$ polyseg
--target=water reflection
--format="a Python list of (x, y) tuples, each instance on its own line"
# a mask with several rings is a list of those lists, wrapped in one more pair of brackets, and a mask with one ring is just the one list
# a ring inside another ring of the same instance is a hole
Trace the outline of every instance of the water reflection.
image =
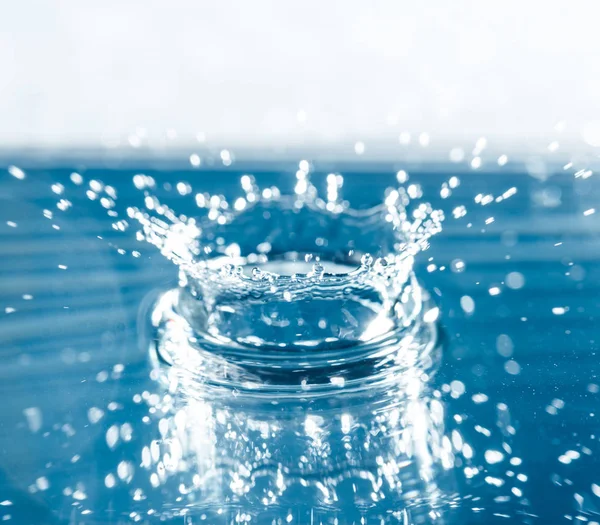
[[(453, 474), (454, 454), (451, 441), (445, 434), (445, 408), (438, 392), (433, 392), (429, 381), (435, 370), (406, 370), (396, 384), (357, 393), (337, 388), (326, 394), (291, 397), (263, 396), (232, 391), (227, 396), (210, 385), (204, 385), (180, 368), (164, 364), (153, 353), (158, 395), (146, 396), (161, 437), (143, 447), (141, 462), (147, 484), (172, 494), (179, 494), (180, 504), (173, 514), (205, 514), (209, 523), (228, 521), (218, 516), (247, 515), (260, 524), (278, 508), (278, 515), (290, 522), (303, 522), (318, 509), (322, 523), (359, 523), (361, 519), (421, 523), (443, 515), (456, 490)], [(294, 509), (289, 518), (281, 510)], [(436, 368), (438, 359), (429, 361)]]

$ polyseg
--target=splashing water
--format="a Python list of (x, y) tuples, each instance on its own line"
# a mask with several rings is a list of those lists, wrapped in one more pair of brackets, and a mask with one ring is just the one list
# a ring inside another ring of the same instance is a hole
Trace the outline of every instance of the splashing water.
[[(52, 515), (69, 515), (74, 523), (144, 522), (235, 523), (471, 523), (551, 521), (560, 505), (563, 518), (594, 521), (599, 480), (581, 466), (598, 456), (597, 436), (581, 428), (578, 435), (560, 434), (560, 425), (580, 412), (577, 396), (598, 397), (594, 363), (573, 392), (533, 393), (531, 370), (549, 359), (530, 360), (522, 347), (558, 350), (551, 341), (564, 338), (580, 308), (592, 308), (581, 296), (553, 295), (548, 303), (538, 297), (546, 276), (522, 262), (533, 252), (551, 268), (564, 267), (559, 276), (575, 291), (595, 270), (566, 231), (557, 239), (547, 232), (561, 231), (558, 211), (573, 210), (590, 229), (596, 204), (577, 200), (564, 179), (518, 178), (507, 173), (503, 179), (470, 178), (468, 189), (454, 173), (442, 174), (421, 188), (406, 171), (394, 169), (399, 186), (381, 193), (383, 203), (360, 209), (365, 186), (351, 176), (324, 175), (322, 195), (318, 191), (320, 177), (305, 160), (290, 180), (261, 186), (268, 177), (237, 174), (241, 191), (227, 190), (228, 196), (196, 192), (188, 182), (160, 181), (160, 174), (134, 175), (131, 194), (131, 174), (82, 173), (52, 172), (45, 196), (34, 170), (12, 166), (8, 171), (12, 188), (28, 185), (37, 207), (6, 208), (6, 233), (13, 241), (32, 229), (24, 214), (39, 217), (39, 243), (19, 244), (5, 253), (12, 279), (2, 279), (6, 292), (4, 338), (27, 349), (5, 358), (5, 418), (1, 467), (18, 466), (17, 483), (0, 481), (0, 517), (18, 523), (49, 521), (30, 501), (42, 501)], [(123, 322), (151, 288), (160, 289), (144, 301), (139, 318), (143, 351), (136, 353), (137, 342), (119, 335)], [(20, 253), (45, 253), (42, 263), (54, 267), (53, 281), (21, 277), (33, 267)], [(101, 208), (111, 219), (96, 231), (77, 214)], [(105, 249), (109, 245), (122, 268), (123, 282), (110, 280)], [(583, 189), (594, 181), (585, 169), (572, 166), (566, 169)], [(481, 171), (488, 161), (478, 144), (469, 170)], [(81, 239), (87, 228), (94, 241), (54, 243), (46, 254), (47, 239)], [(553, 493), (557, 508), (543, 508), (538, 491)], [(29, 374), (31, 395), (10, 378)], [(541, 424), (553, 437), (529, 441)], [(555, 263), (551, 257), (571, 241), (572, 250)], [(164, 257), (149, 258), (144, 243), (155, 245)], [(31, 362), (45, 362), (43, 374), (35, 377)], [(548, 452), (553, 459), (546, 468), (535, 463)], [(60, 312), (47, 306), (52, 289)], [(553, 331), (524, 330), (539, 322)], [(163, 277), (180, 273), (177, 287)], [(440, 337), (436, 325), (441, 311), (444, 327)], [(441, 342), (449, 342), (440, 368)], [(77, 191), (95, 204), (82, 206)], [(196, 182), (204, 192), (210, 181)], [(25, 462), (21, 449), (33, 456)]]
[[(414, 256), (427, 247), (429, 238), (440, 231), (444, 214), (425, 203), (414, 204), (409, 194), (418, 195), (418, 186), (388, 190), (383, 204), (358, 211), (341, 199), (342, 175), (327, 176), (327, 201), (320, 198), (306, 171), (299, 170), (294, 194), (284, 196), (276, 186), (260, 190), (252, 176), (244, 175), (240, 182), (246, 196), (237, 198), (233, 205), (219, 195), (197, 194), (198, 217), (178, 215), (145, 190), (145, 210), (129, 207), (128, 216), (142, 226), (140, 238), (151, 243), (180, 268), (180, 287), (164, 295), (152, 316), (164, 338), (159, 345), (160, 355), (170, 363), (192, 370), (207, 370), (207, 355), (219, 355), (231, 365), (227, 375), (247, 373), (243, 382), (256, 388), (262, 380), (281, 385), (292, 382), (307, 390), (313, 384), (329, 383), (332, 376), (343, 382), (363, 375), (383, 377), (388, 368), (416, 362), (419, 358), (416, 347), (429, 347), (432, 330), (423, 328), (425, 319), (422, 293), (413, 273)], [(178, 185), (178, 191), (188, 193), (187, 187)], [(183, 339), (174, 332), (184, 329)], [(137, 179), (137, 185), (144, 189), (145, 183)]]

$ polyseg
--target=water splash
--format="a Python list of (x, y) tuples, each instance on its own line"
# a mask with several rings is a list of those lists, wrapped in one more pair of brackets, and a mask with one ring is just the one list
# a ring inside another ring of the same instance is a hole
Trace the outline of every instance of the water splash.
[[(427, 291), (410, 283), (411, 305), (420, 292), (421, 309), (412, 317), (393, 316), (396, 327), (385, 327), (383, 339), (358, 331), (332, 336), (328, 310), (293, 341), (284, 332), (289, 318), (273, 318), (260, 329), (261, 341), (248, 340), (238, 323), (196, 323), (197, 303), (191, 296), (189, 312), (182, 312), (182, 296), (193, 287), (195, 270), (182, 271), (180, 287), (166, 293), (155, 309), (152, 382), (147, 381), (147, 370), (135, 362), (98, 369), (84, 378), (78, 394), (91, 383), (107, 388), (103, 395), (90, 395), (94, 406), (65, 405), (58, 416), (46, 399), (30, 400), (21, 411), (20, 437), (31, 433), (39, 449), (65, 451), (48, 461), (36, 460), (26, 491), (66, 512), (73, 507), (80, 520), (100, 519), (100, 509), (115, 504), (115, 516), (127, 521), (140, 521), (155, 513), (166, 519), (177, 516), (213, 523), (252, 522), (269, 516), (289, 522), (345, 522), (353, 508), (356, 518), (407, 523), (447, 519), (448, 509), (460, 507), (473, 513), (465, 521), (476, 520), (477, 514), (525, 521), (543, 508), (528, 506), (537, 489), (530, 451), (523, 449), (523, 409), (503, 393), (480, 379), (491, 358), (487, 353), (459, 370), (453, 368), (437, 389), (429, 381), (439, 366), (434, 333), (428, 332), (440, 311), (427, 305)], [(332, 173), (320, 198), (307, 176), (293, 181), (301, 192), (284, 195), (272, 187), (260, 188), (251, 176), (244, 177), (241, 196), (227, 201), (219, 196), (196, 194), (189, 183), (172, 184), (172, 192), (201, 206), (192, 214), (196, 223), (181, 235), (174, 223), (194, 224), (179, 212), (175, 221), (147, 206), (162, 206), (152, 178), (141, 174), (135, 180), (146, 192), (140, 212), (163, 221), (172, 243), (164, 253), (187, 253), (177, 237), (198, 241), (199, 254), (192, 253), (191, 265), (206, 265), (203, 274), (274, 297), (271, 286), (286, 288), (296, 272), (303, 290), (364, 269), (370, 291), (363, 312), (376, 318), (393, 297), (375, 261), (394, 252), (372, 250), (359, 234), (360, 247), (331, 248), (332, 231), (353, 232), (343, 194), (350, 184)], [(474, 315), (476, 323), (492, 307), (501, 320), (512, 293), (535, 286), (536, 273), (508, 263), (500, 275), (484, 276), (477, 272), (478, 244), (471, 244), (445, 261), (433, 250), (413, 257), (423, 259), (433, 277), (448, 275), (460, 287), (460, 308), (444, 293), (443, 315)], [(439, 196), (447, 201), (461, 233), (487, 228), (493, 233), (506, 226), (505, 198), (514, 198), (513, 184), (502, 182), (461, 199), (454, 175), (441, 184)], [(598, 480), (584, 473), (582, 462), (597, 455), (597, 437), (584, 435), (556, 440), (553, 485), (575, 493), (576, 515), (593, 519)], [(257, 222), (265, 226), (265, 212), (283, 218), (297, 199), (302, 203), (294, 228), (312, 216), (325, 231), (290, 259), (284, 243), (247, 234)], [(109, 215), (117, 235), (138, 222), (122, 213), (116, 191), (91, 174), (70, 179)], [(515, 391), (532, 366), (517, 346), (523, 343), (513, 334), (514, 343), (502, 334), (495, 343), (497, 373)], [(54, 235), (68, 224), (61, 214), (74, 212), (78, 206), (59, 205), (62, 198), (72, 202), (67, 176), (47, 187), (56, 203), (44, 204), (43, 220)], [(43, 289), (22, 289), (9, 303), (11, 323), (17, 323), (30, 302), (43, 301)], [(555, 399), (543, 399), (547, 417), (565, 423), (565, 414), (579, 412), (575, 401)], [(96, 361), (99, 348), (61, 350), (65, 368)], [(547, 314), (565, 323), (577, 310), (573, 297), (547, 304)], [(361, 353), (394, 347), (386, 362), (374, 355), (369, 368), (339, 366), (336, 362), (365, 362)], [(115, 251), (140, 263), (140, 245), (122, 243), (102, 232)], [(56, 261), (62, 279), (72, 276), (82, 265), (66, 257)], [(516, 241), (510, 231), (501, 233), (502, 253), (489, 256), (499, 261)], [(284, 288), (278, 298), (281, 308), (301, 302)], [(449, 350), (446, 362), (464, 359), (462, 341)], [(306, 512), (294, 503), (315, 496), (321, 506)], [(27, 224), (15, 214), (7, 226), (18, 234)], [(579, 283), (582, 267), (566, 266), (568, 278)], [(421, 198), (416, 184), (409, 190), (408, 221), (412, 204)], [(13, 514), (19, 498), (11, 495), (0, 503)], [(381, 235), (390, 247), (395, 242), (393, 228)], [(552, 199), (541, 196), (534, 204), (550, 208)], [(587, 202), (580, 214), (590, 221), (595, 215), (583, 213), (595, 204)], [(577, 181), (589, 181), (589, 174), (574, 170)], [(270, 374), (251, 359), (268, 360)], [(522, 311), (521, 323), (534, 318), (534, 311)], [(511, 326), (499, 321), (497, 330), (511, 334)], [(285, 448), (288, 442), (309, 461), (293, 462), (303, 456)], [(596, 380), (588, 385), (588, 395), (597, 395)], [(479, 333), (470, 346), (478, 349), (484, 336)], [(487, 210), (501, 201), (503, 209), (488, 215)], [(406, 172), (398, 173), (397, 182), (407, 185)], [(155, 285), (155, 276), (144, 277), (148, 286)], [(298, 344), (307, 340), (318, 341), (315, 347)], [(513, 409), (521, 413), (521, 422), (513, 420)], [(551, 240), (558, 253), (563, 240)], [(30, 182), (37, 174), (22, 170)], [(278, 369), (287, 360), (295, 366)], [(445, 473), (457, 482), (446, 484)], [(93, 464), (93, 474), (81, 467)], [(313, 366), (322, 357), (326, 366)]]
[[(285, 195), (275, 186), (261, 189), (252, 175), (241, 176), (243, 195), (230, 202), (222, 196), (199, 193), (194, 196), (198, 213), (193, 217), (177, 214), (151, 193), (154, 180), (137, 174), (133, 182), (144, 193), (145, 208), (128, 207), (127, 216), (141, 226), (139, 237), (157, 247), (164, 256), (179, 266), (180, 287), (162, 296), (151, 318), (160, 335), (159, 352), (167, 362), (193, 370), (219, 369), (221, 365), (208, 367), (206, 356), (227, 358), (229, 378), (237, 375), (256, 388), (260, 382), (301, 385), (303, 389), (337, 380), (349, 381), (363, 377), (382, 377), (391, 368), (405, 368), (421, 359), (417, 354), (429, 346), (435, 330), (425, 326), (433, 321), (413, 272), (414, 257), (429, 246), (429, 239), (442, 230), (443, 213), (420, 200), (422, 192), (417, 184), (387, 189), (382, 203), (367, 209), (353, 209), (342, 197), (344, 178), (337, 173), (326, 176), (326, 198), (322, 198), (310, 179), (308, 162), (301, 161), (293, 193)], [(192, 196), (191, 185), (181, 182), (175, 186), (179, 194)], [(406, 180), (405, 172), (397, 179)]]

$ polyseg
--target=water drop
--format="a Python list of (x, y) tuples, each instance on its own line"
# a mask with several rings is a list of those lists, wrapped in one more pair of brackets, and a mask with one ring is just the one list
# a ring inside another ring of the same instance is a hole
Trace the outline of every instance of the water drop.
[(511, 272), (506, 276), (505, 280), (507, 287), (514, 290), (521, 289), (525, 283), (525, 279), (523, 275), (519, 272)]
[(464, 271), (465, 269), (465, 264), (463, 260), (459, 259), (454, 259), (451, 263), (451, 268), (452, 272), (456, 273), (460, 273)]
[(408, 173), (404, 170), (399, 170), (396, 175), (396, 176), (398, 183), (403, 184), (407, 182), (409, 178)]
[(8, 170), (9, 174), (18, 179), (21, 180), (25, 179), (25, 172), (21, 169), (13, 165), (12, 165), (8, 167)]
[(199, 167), (201, 164), (201, 158), (196, 154), (191, 154), (189, 158), (190, 164), (194, 167)]

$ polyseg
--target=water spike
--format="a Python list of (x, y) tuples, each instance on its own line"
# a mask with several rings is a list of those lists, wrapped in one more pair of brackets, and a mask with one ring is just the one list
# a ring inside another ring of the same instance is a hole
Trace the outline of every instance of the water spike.
[(361, 258), (361, 264), (366, 267), (371, 267), (373, 264), (373, 260), (374, 262), (372, 255), (368, 253), (365, 253)]
[(312, 266), (312, 271), (310, 275), (312, 277), (316, 277), (320, 279), (324, 276), (324, 268), (322, 264), (318, 261)]

